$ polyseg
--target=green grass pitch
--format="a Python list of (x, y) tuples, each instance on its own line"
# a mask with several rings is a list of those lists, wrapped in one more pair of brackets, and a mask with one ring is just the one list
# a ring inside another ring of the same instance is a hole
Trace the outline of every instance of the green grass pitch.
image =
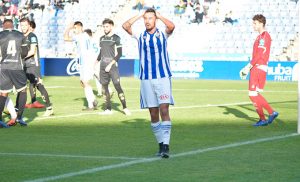
[(150, 128), (148, 110), (139, 110), (139, 80), (132, 78), (122, 78), (121, 82), (126, 96), (128, 107), (132, 112), (131, 116), (124, 116), (117, 94), (112, 98), (114, 114), (109, 116), (98, 115), (103, 106), (103, 98), (97, 98), (100, 105), (98, 111), (88, 112), (80, 111), (86, 105), (83, 89), (80, 87), (78, 77), (45, 77), (44, 82), (54, 106), (55, 116), (48, 118), (41, 117), (45, 109), (27, 109), (24, 114), (28, 127), (17, 126), (7, 129), (0, 129), (0, 181), (73, 181), (139, 181), (189, 181), (233, 182), (237, 181), (246, 182), (258, 181), (269, 182), (279, 181), (286, 182), (293, 182), (300, 181), (300, 137), (294, 134), (297, 130), (297, 82), (267, 82), (263, 95), (280, 115), (272, 125), (256, 128), (252, 126), (257, 120), (257, 115), (248, 97), (247, 81), (199, 80), (173, 80), (173, 94), (175, 101), (175, 106), (169, 107), (173, 125), (170, 148), (171, 155), (170, 159), (159, 159), (154, 156), (158, 147)]

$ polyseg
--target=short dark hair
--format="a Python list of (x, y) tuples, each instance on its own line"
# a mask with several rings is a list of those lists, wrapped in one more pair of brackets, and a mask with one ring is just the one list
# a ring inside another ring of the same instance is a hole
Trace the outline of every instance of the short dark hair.
[(30, 20), (28, 18), (24, 17), (25, 18), (21, 18), (20, 21), (21, 22), (28, 22), (28, 24), (30, 24)]
[(75, 21), (74, 24), (74, 26), (77, 25), (81, 26), (82, 28), (83, 26), (82, 22), (78, 21)]
[(113, 20), (109, 19), (110, 18), (105, 18), (102, 23), (102, 25), (107, 24), (113, 25), (114, 27), (114, 23)]
[(31, 28), (35, 29), (36, 27), (36, 23), (34, 21), (30, 21), (30, 24)]
[(90, 36), (92, 36), (93, 33), (92, 33), (91, 29), (85, 29), (84, 32), (85, 32)]
[(252, 19), (254, 22), (255, 20), (261, 23), (263, 23), (263, 25), (264, 27), (266, 23), (266, 19), (262, 14), (259, 14), (255, 15)]
[(154, 13), (156, 17), (156, 13), (155, 9), (151, 8), (147, 8), (149, 9), (146, 9), (145, 13)]
[(13, 24), (13, 20), (11, 19), (5, 19), (3, 22), (3, 27), (4, 31), (6, 29), (13, 29), (14, 28)]

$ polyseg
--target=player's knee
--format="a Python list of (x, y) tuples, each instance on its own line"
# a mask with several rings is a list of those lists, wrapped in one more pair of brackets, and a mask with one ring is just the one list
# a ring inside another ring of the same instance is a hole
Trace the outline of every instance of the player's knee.
[(125, 100), (125, 96), (124, 93), (119, 93), (121, 94), (118, 94), (120, 100)]
[(258, 96), (258, 92), (256, 91), (249, 91), (248, 95), (251, 97), (252, 96)]
[(262, 93), (263, 91), (263, 89), (257, 88), (256, 87), (256, 91), (259, 93)]

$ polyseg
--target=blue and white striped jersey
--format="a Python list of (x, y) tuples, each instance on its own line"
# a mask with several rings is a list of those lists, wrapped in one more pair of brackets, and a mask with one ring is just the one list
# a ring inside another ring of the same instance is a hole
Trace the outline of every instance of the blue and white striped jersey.
[(149, 34), (146, 30), (142, 33), (138, 35), (133, 34), (133, 38), (137, 39), (138, 41), (139, 55), (140, 63), (139, 78), (142, 80), (147, 80), (168, 77), (172, 77), (171, 73), (168, 53), (167, 48), (167, 39), (169, 35), (160, 31), (158, 28), (153, 34)]

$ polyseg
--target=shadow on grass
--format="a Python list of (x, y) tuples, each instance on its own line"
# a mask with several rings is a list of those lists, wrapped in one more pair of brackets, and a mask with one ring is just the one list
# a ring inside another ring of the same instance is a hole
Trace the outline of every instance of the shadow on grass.
[[(254, 112), (256, 112), (252, 104), (243, 104), (245, 105), (240, 105), (231, 107), (225, 106), (218, 106), (221, 108), (225, 109), (224, 113), (223, 111), (223, 114), (228, 115), (232, 115), (237, 118), (241, 118), (245, 120), (246, 121), (251, 121), (256, 122), (258, 121), (258, 117), (256, 118), (248, 116), (245, 112), (242, 111), (242, 109), (246, 110)], [(285, 101), (281, 102), (272, 102), (268, 103), (271, 105), (273, 104), (290, 103), (297, 103), (297, 101)], [(276, 118), (276, 122), (280, 124), (282, 124), (284, 123), (283, 120), (280, 119), (280, 115), (279, 118)], [(242, 108), (241, 109), (237, 109), (236, 107)], [(265, 116), (270, 116), (267, 114), (265, 114)], [(253, 108), (250, 108), (251, 107)]]

